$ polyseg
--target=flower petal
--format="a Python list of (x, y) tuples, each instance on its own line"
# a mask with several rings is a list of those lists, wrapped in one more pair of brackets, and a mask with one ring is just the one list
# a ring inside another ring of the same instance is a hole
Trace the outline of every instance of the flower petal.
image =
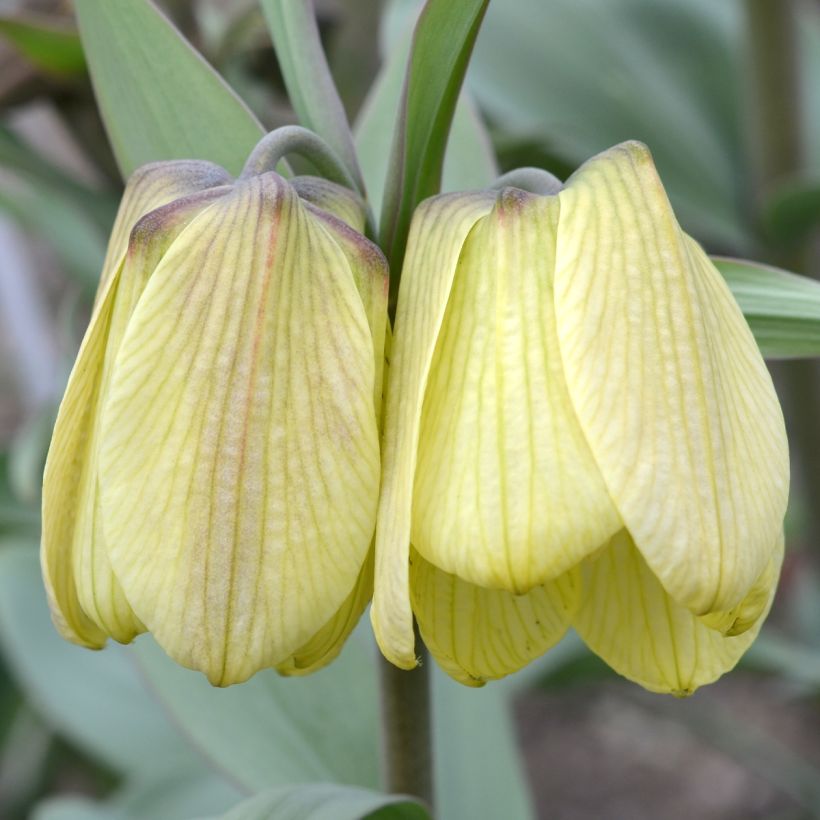
[(270, 173), (239, 183), (233, 193), (202, 214), (173, 245), (156, 270), (132, 318), (116, 364), (110, 399), (104, 414), (101, 455), (104, 526), (113, 566), (136, 613), (174, 660), (204, 672), (215, 685), (244, 681), (260, 668), (283, 663), (313, 637), (341, 607), (355, 585), (368, 552), (374, 528), (379, 482), (378, 432), (373, 404), (374, 363), (371, 334), (347, 259), (282, 178)]
[(429, 368), (463, 242), (475, 223), (492, 209), (494, 197), (491, 193), (445, 195), (427, 200), (416, 209), (411, 226), (400, 289), (395, 330), (391, 344), (384, 427), (382, 483), (376, 535), (376, 574), (371, 618), (376, 638), (385, 657), (397, 666), (410, 669), (416, 665), (413, 624), (409, 586), (409, 561), (412, 496), (422, 404)]
[(680, 231), (646, 148), (629, 142), (592, 159), (574, 175), (562, 193), (555, 284), (558, 337), (570, 394), (588, 441), (614, 501), (639, 550), (675, 601), (699, 614), (728, 610), (739, 602), (767, 564), (785, 513), (789, 481), (788, 452), (782, 415), (769, 374), (741, 312), (722, 279), (700, 247)]
[(371, 548), (355, 586), (340, 608), (320, 630), (286, 662), (278, 664), (276, 668), (280, 674), (294, 676), (303, 676), (323, 668), (338, 656), (351, 633), (358, 623), (363, 612), (373, 595), (374, 553)]
[(108, 636), (126, 643), (145, 629), (132, 612), (111, 570), (100, 521), (98, 485), (98, 444), (100, 411), (110, 383), (112, 365), (130, 317), (150, 275), (167, 248), (191, 218), (227, 189), (223, 187), (190, 195), (154, 211), (142, 219), (134, 229), (129, 250), (110, 279), (96, 307), (68, 383), (56, 422), (44, 474), (41, 561), (55, 625), (66, 639), (89, 646), (101, 647)]
[(754, 624), (741, 635), (727, 637), (675, 602), (659, 583), (627, 532), (623, 530), (597, 555), (584, 564), (582, 603), (572, 623), (589, 647), (619, 673), (652, 691), (685, 695), (691, 694), (700, 686), (713, 681), (732, 668), (754, 640), (773, 600), (783, 554), (783, 538), (780, 534), (773, 550), (775, 571), (770, 577), (764, 606)]
[(374, 398), (377, 414), (381, 419), (384, 366), (385, 360), (385, 338), (387, 326), (387, 309), (389, 278), (387, 261), (379, 248), (338, 218), (323, 210), (307, 205), (308, 209), (325, 228), (348, 260), (355, 284), (363, 304), (372, 336), (376, 373), (374, 387)]
[(321, 210), (332, 215), (360, 234), (364, 234), (367, 212), (367, 208), (360, 196), (351, 190), (338, 184), (322, 178), (306, 175), (294, 177), (291, 181), (292, 186), (302, 199), (310, 203)]
[(500, 194), (493, 212), (476, 225), (464, 244), (438, 339), (425, 394), (415, 479), (412, 543), (428, 561), (472, 584), (522, 594), (564, 573), (623, 527), (577, 421), (567, 390), (556, 336), (552, 284), (560, 200), (509, 189)]
[(139, 168), (129, 177), (112, 230), (97, 292), (98, 303), (112, 275), (117, 270), (128, 245), (132, 228), (143, 215), (172, 201), (195, 191), (229, 184), (233, 179), (223, 168), (208, 161), (196, 160), (182, 160), (149, 163)]
[(556, 579), (519, 596), (502, 590), (493, 590), (469, 583), (434, 566), (413, 549), (411, 556), (411, 589), (413, 608), (424, 643), (441, 666), (456, 680), (469, 686), (479, 686), (517, 671), (539, 657), (560, 640), (567, 628), (579, 602), (580, 578), (576, 567)]

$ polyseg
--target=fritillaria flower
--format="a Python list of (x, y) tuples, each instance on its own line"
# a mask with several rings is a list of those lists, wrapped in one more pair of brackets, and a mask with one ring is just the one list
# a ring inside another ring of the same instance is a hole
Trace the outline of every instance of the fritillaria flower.
[(222, 169), (205, 162), (168, 162), (140, 168), (128, 184), (113, 233), (94, 312), (59, 411), (44, 478), (42, 564), (54, 620), (64, 638), (91, 647), (102, 647), (109, 636), (124, 643), (147, 629), (170, 656), (221, 686), (244, 680), (265, 666), (290, 675), (312, 671), (334, 658), (371, 596), (372, 550), (380, 474), (378, 427), (386, 314), (386, 265), (380, 251), (361, 235), (364, 207), (349, 190), (315, 177), (287, 181), (271, 171), (233, 180)]
[(387, 393), (382, 489), (376, 540), (376, 577), (372, 619), (382, 651), (396, 666), (414, 667), (413, 615), (432, 654), (454, 678), (472, 685), (509, 674), (546, 652), (571, 625), (613, 669), (652, 690), (686, 694), (731, 668), (753, 640), (770, 606), (782, 562), (784, 517), (788, 491), (788, 450), (781, 411), (769, 374), (738, 306), (702, 248), (680, 229), (646, 147), (628, 142), (591, 159), (554, 195), (535, 195), (516, 188), (438, 196), (423, 203), (414, 216), (400, 290)]

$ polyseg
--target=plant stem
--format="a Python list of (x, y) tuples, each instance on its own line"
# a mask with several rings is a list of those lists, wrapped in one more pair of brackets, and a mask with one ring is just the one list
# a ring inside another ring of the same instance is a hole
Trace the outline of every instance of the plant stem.
[[(426, 650), (422, 649), (421, 665), (410, 671), (401, 670), (380, 656), (381, 683), (383, 755), (385, 774), (385, 784), (389, 792), (412, 795), (422, 799), (432, 808), (433, 801), (432, 741), (429, 666)], [(417, 646), (424, 647), (421, 642), (417, 640)]]
[(756, 120), (758, 174), (764, 190), (775, 181), (798, 170), (802, 163), (801, 127), (799, 105), (799, 80), (796, 56), (796, 32), (795, 9), (792, 0), (746, 0), (746, 12), (750, 51), (750, 67), (753, 85)]
[[(764, 195), (780, 180), (800, 172), (805, 162), (802, 142), (799, 76), (797, 61), (797, 26), (794, 0), (745, 0), (756, 119), (758, 192)], [(799, 471), (807, 512), (807, 542), (814, 546), (820, 545), (820, 460), (815, 456), (820, 450), (820, 426), (816, 423), (820, 409), (820, 369), (814, 360), (796, 360), (782, 363), (778, 367), (786, 392), (784, 405), (790, 434), (800, 446), (794, 448), (796, 466)], [(776, 248), (768, 248), (769, 261), (784, 267), (817, 276), (808, 263), (808, 248), (787, 254)]]
[(248, 158), (242, 172), (242, 177), (246, 178), (274, 170), (279, 162), (289, 155), (295, 154), (309, 161), (320, 174), (327, 179), (356, 191), (356, 186), (345, 166), (323, 139), (316, 134), (300, 126), (289, 125), (277, 129), (264, 136), (255, 147)]

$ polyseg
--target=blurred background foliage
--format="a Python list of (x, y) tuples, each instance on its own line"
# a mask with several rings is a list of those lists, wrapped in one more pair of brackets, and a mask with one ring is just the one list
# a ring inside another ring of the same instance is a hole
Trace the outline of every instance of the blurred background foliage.
[[(0, 0), (0, 817), (45, 820), (214, 817), (254, 794), (270, 809), (289, 783), (319, 781), (378, 787), (378, 708), (373, 650), (366, 623), (331, 670), (297, 683), (261, 673), (245, 686), (219, 692), (168, 661), (148, 638), (93, 654), (62, 643), (50, 626), (37, 565), (40, 478), (55, 409), (84, 328), (122, 183), (93, 95), (71, 5), (67, 0)], [(464, 179), (478, 154), (491, 170), (490, 139), (500, 170), (537, 164), (565, 177), (585, 158), (625, 138), (648, 143), (682, 222), (711, 252), (755, 258), (820, 278), (820, 2), (811, 0), (495, 0), (478, 41), (448, 158), (445, 185)], [(788, 419), (794, 468), (785, 568), (773, 616), (738, 671), (684, 702), (647, 695), (615, 678), (572, 637), (516, 678), (475, 693), (435, 677), (440, 815), (445, 818), (795, 818), (820, 817), (820, 382), (815, 362), (772, 363)], [(392, 116), (390, 92), (398, 91), (417, 0), (317, 0), (319, 23), (329, 61), (356, 134), (375, 200)], [(266, 129), (294, 121), (262, 10), (256, 0), (163, 0), (158, 4), (244, 101)], [(289, 792), (294, 817), (306, 815), (313, 797)], [(414, 817), (413, 807), (386, 807), (373, 816)]]

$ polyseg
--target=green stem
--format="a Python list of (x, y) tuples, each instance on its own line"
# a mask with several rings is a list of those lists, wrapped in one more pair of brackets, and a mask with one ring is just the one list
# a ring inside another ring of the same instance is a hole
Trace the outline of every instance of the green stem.
[(532, 193), (542, 195), (555, 195), (562, 190), (563, 184), (558, 178), (546, 170), (534, 167), (523, 167), (508, 172), (498, 178), (492, 187), (499, 190), (505, 187), (512, 187)]
[(302, 157), (310, 162), (321, 176), (356, 191), (356, 186), (345, 166), (323, 139), (316, 134), (300, 126), (284, 126), (269, 133), (261, 139), (249, 156), (241, 174), (241, 178), (246, 178), (275, 170), (278, 163), (288, 155), (294, 154)]
[[(316, 134), (302, 127), (293, 125), (279, 128), (263, 137), (251, 153), (244, 167), (240, 178), (246, 179), (272, 170), (288, 155), (294, 154), (302, 157), (310, 162), (322, 177), (356, 191), (356, 185), (346, 167), (323, 139)], [(371, 211), (367, 207), (366, 222), (366, 232), (368, 236), (375, 236), (375, 226)]]
[(354, 183), (351, 187), (364, 197), (364, 184), (358, 163), (353, 139), (344, 109), (330, 71), (320, 38), (313, 0), (262, 0), (262, 7), (269, 24), (271, 35), (290, 100), (300, 121), (327, 141), (342, 161)]
[[(383, 755), (385, 771), (385, 785), (389, 792), (412, 795), (422, 799), (432, 808), (434, 795), (433, 786), (432, 747), (429, 666), (426, 650), (422, 649), (422, 663), (412, 671), (401, 670), (380, 657), (381, 681)], [(419, 640), (416, 645), (424, 647)]]
[[(793, 0), (746, 0), (747, 29), (749, 40), (751, 78), (753, 83), (756, 119), (758, 192), (765, 194), (780, 180), (801, 172), (804, 160), (799, 99), (799, 73), (796, 58), (796, 20)], [(807, 543), (820, 544), (820, 460), (813, 455), (820, 451), (820, 426), (816, 423), (820, 410), (820, 369), (814, 360), (796, 360), (779, 364), (777, 369), (785, 388), (784, 405), (790, 434), (799, 445), (795, 450), (795, 461), (806, 503), (808, 524)], [(814, 275), (805, 250), (786, 254), (781, 249), (768, 248), (769, 261), (784, 267)]]
[(746, 0), (746, 12), (750, 51), (750, 69), (754, 92), (756, 122), (758, 174), (764, 190), (778, 179), (798, 171), (802, 163), (802, 149), (800, 113), (797, 109), (799, 98), (799, 77), (796, 56), (796, 32), (795, 9), (792, 0)]

